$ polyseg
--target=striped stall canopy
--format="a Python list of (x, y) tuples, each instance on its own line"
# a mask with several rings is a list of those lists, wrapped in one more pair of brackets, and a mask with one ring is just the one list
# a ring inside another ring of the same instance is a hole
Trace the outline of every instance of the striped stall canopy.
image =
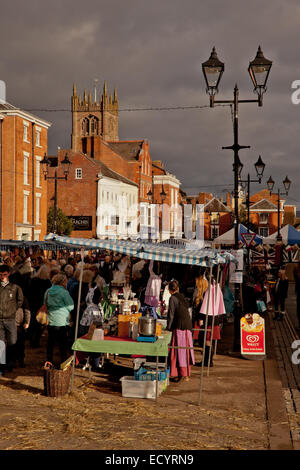
[(7, 251), (7, 250), (11, 250), (14, 248), (24, 249), (29, 248), (37, 248), (47, 250), (57, 250), (58, 246), (58, 244), (51, 241), (39, 241), (17, 240), (7, 240), (1, 239), (0, 242), (0, 250)]
[(51, 233), (45, 236), (45, 240), (50, 240), (63, 246), (67, 248), (86, 248), (87, 250), (96, 249), (105, 249), (133, 256), (137, 256), (140, 249), (142, 249), (143, 243), (124, 240), (106, 240), (94, 239), (74, 238), (63, 236), (59, 236), (55, 234)]
[(105, 249), (128, 255), (135, 256), (142, 259), (153, 260), (174, 263), (185, 264), (209, 267), (213, 265), (222, 264), (229, 262), (235, 262), (235, 258), (228, 252), (221, 250), (215, 250), (206, 248), (200, 249), (188, 250), (184, 248), (177, 248), (155, 243), (145, 241), (113, 240), (86, 239), (80, 238), (75, 238), (60, 236), (50, 233), (45, 238), (68, 248), (73, 247), (91, 249)]
[(143, 251), (139, 253), (139, 257), (143, 259), (149, 259), (174, 263), (195, 265), (200, 266), (208, 267), (212, 265), (223, 264), (229, 262), (235, 262), (235, 258), (228, 252), (208, 249), (201, 249), (189, 250), (182, 248), (173, 249), (165, 246), (144, 246)]

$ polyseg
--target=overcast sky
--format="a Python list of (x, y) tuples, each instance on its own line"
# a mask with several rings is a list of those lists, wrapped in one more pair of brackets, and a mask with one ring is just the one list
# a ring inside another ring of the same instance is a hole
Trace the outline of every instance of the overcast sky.
[[(25, 109), (70, 109), (73, 81), (77, 84), (78, 93), (82, 94), (85, 87), (92, 91), (94, 78), (99, 78), (99, 93), (106, 79), (110, 93), (116, 86), (120, 105), (119, 126), (119, 139), (149, 139), (152, 160), (162, 160), (168, 170), (179, 178), (185, 191), (189, 194), (208, 191), (221, 196), (233, 188), (233, 151), (221, 149), (234, 143), (230, 107), (220, 107), (191, 110), (156, 111), (121, 111), (128, 108), (181, 107), (208, 105), (201, 65), (209, 56), (214, 45), (220, 58), (225, 64), (225, 71), (219, 89), (218, 99), (232, 99), (234, 84), (238, 84), (241, 99), (255, 98), (252, 83), (247, 70), (249, 61), (253, 60), (260, 44), (266, 58), (273, 61), (263, 108), (253, 104), (241, 104), (239, 114), (239, 139), (241, 145), (251, 145), (250, 149), (240, 150), (240, 158), (244, 165), (243, 176), (255, 177), (254, 164), (260, 154), (266, 165), (264, 183), (271, 174), (276, 183), (275, 188), (283, 188), (282, 181), (287, 174), (292, 181), (288, 202), (300, 206), (300, 148), (300, 106), (292, 103), (292, 82), (300, 79), (299, 42), (300, 20), (300, 5), (298, 0), (201, 0), (50, 0), (11, 0), (1, 5), (0, 28), (0, 78), (6, 82), (8, 102)], [(70, 147), (71, 112), (40, 112), (34, 113), (52, 122), (49, 132), (49, 154), (55, 154), (57, 147)], [(253, 183), (251, 187), (252, 194), (263, 187)]]

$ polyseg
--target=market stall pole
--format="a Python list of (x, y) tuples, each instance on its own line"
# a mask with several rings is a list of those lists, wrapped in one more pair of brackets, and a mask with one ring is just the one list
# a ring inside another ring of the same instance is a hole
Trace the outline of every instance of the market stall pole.
[(208, 296), (206, 308), (206, 312), (205, 327), (204, 331), (203, 348), (202, 362), (201, 366), (200, 383), (198, 401), (198, 405), (200, 405), (202, 396), (203, 382), (204, 369), (205, 351), (206, 338), (207, 334), (208, 318), (208, 313), (210, 298), (211, 293), (212, 275), (212, 265), (210, 268), (209, 282), (208, 289)]
[[(209, 354), (207, 370), (207, 376), (209, 376), (209, 372), (211, 359), (212, 351), (213, 337), (215, 318), (215, 304), (214, 306), (214, 313), (212, 321), (211, 332), (211, 337), (210, 341)], [(218, 284), (220, 269), (220, 265), (218, 265), (217, 272), (216, 280), (216, 284)], [(216, 300), (216, 297), (214, 297), (214, 304)]]

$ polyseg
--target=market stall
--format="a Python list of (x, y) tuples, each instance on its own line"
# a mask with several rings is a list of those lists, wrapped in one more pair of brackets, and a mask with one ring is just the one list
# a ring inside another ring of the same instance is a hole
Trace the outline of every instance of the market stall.
[[(235, 242), (235, 229), (233, 228), (228, 231), (213, 240), (213, 246), (220, 245), (230, 245), (234, 246)], [(263, 243), (263, 238), (256, 234), (252, 231), (247, 229), (243, 224), (239, 224), (238, 239), (240, 244), (242, 245), (245, 243), (243, 238), (242, 235), (248, 233), (255, 235), (253, 242), (254, 244), (259, 245)]]
[[(219, 280), (220, 266), (224, 266), (236, 260), (231, 254), (223, 250), (201, 249), (193, 249), (187, 250), (183, 248), (175, 248), (154, 243), (108, 240), (94, 240), (76, 239), (68, 237), (61, 237), (50, 233), (46, 238), (54, 243), (58, 242), (60, 245), (81, 247), (81, 259), (83, 260), (84, 249), (106, 249), (148, 260), (207, 267), (210, 267), (209, 285), (207, 293), (206, 312), (206, 320), (204, 330), (204, 346), (208, 330), (208, 315), (214, 315), (215, 310), (214, 305), (217, 299), (214, 295), (214, 291), (216, 284)], [(139, 334), (137, 338), (130, 341), (119, 338), (111, 338), (107, 337), (102, 339), (93, 341), (92, 339), (77, 338), (78, 334), (79, 302), (76, 316), (75, 339), (73, 346), (74, 354), (71, 388), (73, 387), (76, 351), (83, 351), (89, 353), (134, 354), (140, 354), (156, 357), (156, 364), (155, 375), (158, 376), (158, 356), (168, 357), (168, 350), (174, 348), (180, 349), (182, 346), (170, 346), (171, 333), (167, 332), (162, 332), (159, 334), (153, 334), (149, 342)], [(200, 384), (199, 399), (199, 405), (201, 400), (202, 386), (204, 371), (205, 347), (203, 347), (203, 353)], [(212, 273), (213, 266), (219, 266), (217, 278), (213, 280)], [(82, 262), (80, 278), (78, 299), (81, 295), (83, 264)], [(156, 379), (156, 399), (158, 395), (158, 382)], [(115, 319), (111, 319), (105, 326), (109, 326), (109, 323), (115, 323)], [(188, 347), (182, 348), (188, 350), (194, 348)], [(226, 312), (222, 310), (222, 315)], [(211, 356), (211, 346), (209, 353)], [(121, 314), (117, 319), (120, 320)], [(207, 373), (209, 375), (209, 366)], [(129, 312), (129, 317), (132, 316)]]
[[(280, 234), (282, 238), (282, 242), (286, 245), (293, 245), (297, 244), (300, 245), (300, 232), (297, 230), (292, 226), (288, 224), (286, 225), (280, 229)], [(275, 244), (277, 241), (278, 233), (277, 231), (270, 235), (270, 236), (263, 239), (263, 243), (266, 244), (270, 244), (268, 245)]]

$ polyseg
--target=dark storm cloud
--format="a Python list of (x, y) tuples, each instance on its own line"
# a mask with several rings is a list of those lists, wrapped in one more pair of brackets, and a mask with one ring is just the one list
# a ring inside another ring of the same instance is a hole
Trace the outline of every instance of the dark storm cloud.
[[(134, 107), (170, 107), (208, 104), (200, 63), (208, 58), (212, 47), (216, 47), (220, 59), (225, 62), (225, 71), (220, 87), (219, 99), (231, 99), (234, 85), (238, 83), (241, 99), (254, 97), (247, 69), (260, 43), (266, 57), (274, 61), (262, 109), (255, 104), (241, 104), (240, 109), (240, 143), (252, 147), (239, 153), (244, 166), (244, 177), (249, 172), (254, 176), (254, 164), (260, 154), (266, 164), (266, 177), (271, 175), (278, 184), (288, 174), (293, 182), (289, 200), (300, 205), (299, 130), (300, 107), (291, 103), (291, 83), (300, 78), (298, 43), (300, 20), (300, 7), (296, 0), (249, 1), (239, 0), (215, 1), (183, 0), (107, 0), (19, 1), (12, 1), (1, 6), (0, 29), (1, 52), (0, 59), (0, 78), (7, 83), (7, 100), (25, 109), (48, 108), (69, 108), (73, 82), (77, 83), (78, 92), (82, 94), (85, 87), (92, 90), (94, 77), (99, 79), (99, 92), (106, 78), (111, 93), (116, 85), (121, 108)], [(168, 170), (176, 175), (190, 194), (204, 189), (220, 194), (233, 183), (232, 162), (232, 151), (220, 149), (225, 145), (232, 145), (233, 137), (231, 115), (228, 106), (195, 110), (169, 111), (120, 112), (120, 139), (148, 138), (152, 158), (163, 160)], [(54, 124), (49, 132), (49, 153), (55, 153), (57, 146), (70, 146), (71, 113), (52, 113), (37, 113)], [(257, 185), (252, 185), (253, 192), (261, 188)]]

